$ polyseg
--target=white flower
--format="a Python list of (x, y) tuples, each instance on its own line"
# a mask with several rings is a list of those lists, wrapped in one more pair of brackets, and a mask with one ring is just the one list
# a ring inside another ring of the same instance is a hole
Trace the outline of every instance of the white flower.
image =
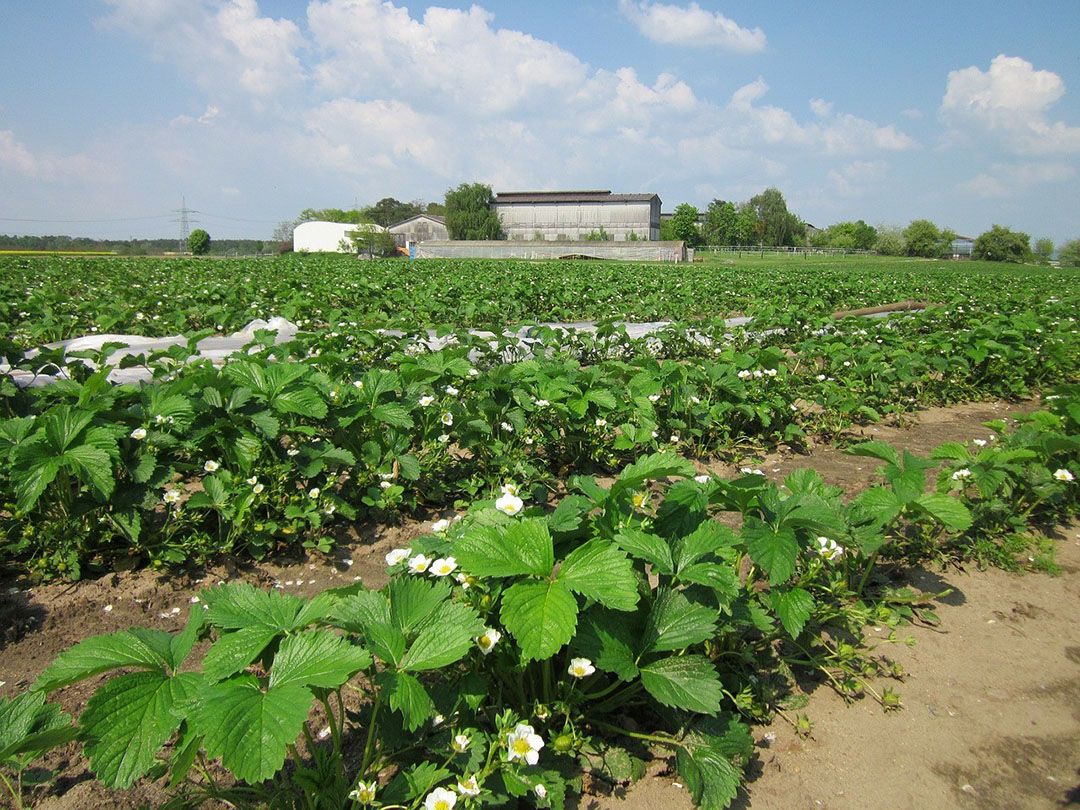
[(252, 488), (252, 492), (255, 494), (259, 494), (263, 492), (265, 488), (262, 483), (255, 483)]
[(177, 489), (168, 489), (163, 496), (163, 501), (167, 504), (175, 504), (180, 500), (181, 494)]
[(763, 371), (759, 369), (755, 369), (752, 373), (753, 378), (762, 378), (764, 375)]
[(680, 434), (672, 434), (670, 437), (670, 442), (674, 444), (678, 444), (681, 440)]
[(324, 508), (324, 514), (329, 515), (327, 516), (333, 515), (336, 511), (336, 505), (333, 503), (328, 503)]
[(972, 474), (971, 470), (967, 468), (963, 468), (954, 472), (951, 476), (952, 480), (957, 481), (969, 478)]
[(752, 375), (752, 371), (744, 369), (738, 372), (737, 377), (740, 379), (749, 379)]
[(740, 467), (740, 474), (745, 475), (758, 475), (763, 476), (766, 474), (761, 470), (748, 467)]
[(456, 804), (457, 800), (457, 794), (445, 788), (435, 788), (425, 799), (424, 804), (425, 810), (452, 810)]
[(300, 453), (299, 449), (295, 448), (289, 448), (287, 451), (287, 455), (290, 457), (294, 457)]
[(441, 714), (436, 714), (432, 719), (432, 725), (437, 727), (441, 725), (445, 722), (445, 716)]
[(454, 419), (452, 413), (448, 412), (444, 412), (441, 416), (441, 421), (443, 425), (449, 426), (453, 425)]
[(524, 439), (524, 443), (528, 446), (530, 446), (534, 444), (534, 439), (531, 437), (527, 437)]
[(461, 392), (456, 387), (452, 386), (447, 386), (445, 389), (446, 394), (452, 396), (456, 396)]
[(431, 574), (436, 577), (442, 577), (451, 574), (456, 570), (457, 566), (455, 558), (451, 557), (437, 559), (431, 565)]
[(1053, 478), (1059, 481), (1066, 482), (1070, 482), (1074, 481), (1074, 476), (1068, 469), (1060, 468), (1053, 473)]
[(448, 442), (450, 438), (449, 434), (440, 434), (437, 438), (438, 442), (444, 444)]
[(451, 745), (452, 749), (457, 753), (463, 753), (467, 751), (469, 747), (470, 741), (469, 737), (465, 734), (458, 734), (454, 736)]
[(479, 371), (474, 368), (470, 368), (467, 373), (467, 376), (471, 377), (475, 377), (479, 376)]
[(205, 462), (203, 468), (205, 472), (210, 473), (216, 472), (220, 468), (220, 464), (215, 461), (211, 460)]
[(398, 564), (405, 560), (412, 554), (412, 550), (408, 548), (396, 548), (385, 555), (385, 561), (388, 566), (393, 566)]
[(515, 496), (519, 495), (520, 489), (516, 484), (509, 482), (500, 486), (500, 492), (505, 495), (511, 495)]
[(692, 396), (691, 395), (690, 400), (691, 403), (696, 405), (701, 403), (701, 399), (696, 396)]
[(538, 783), (540, 784), (535, 785), (533, 789), (535, 794), (538, 798), (542, 799), (546, 798), (547, 794), (547, 789), (542, 783)]
[(833, 561), (843, 555), (844, 551), (843, 547), (830, 538), (823, 536), (820, 536), (815, 539), (818, 547), (817, 553), (826, 560)]
[(519, 497), (507, 493), (498, 498), (495, 503), (495, 508), (509, 516), (513, 516), (519, 513), (523, 507), (523, 502)]
[(513, 433), (515, 428), (509, 423), (504, 421), (500, 423), (501, 429), (509, 433)]
[(825, 374), (818, 374), (816, 377), (817, 381), (825, 381), (827, 378)]
[(432, 560), (423, 554), (417, 554), (408, 560), (408, 566), (411, 573), (419, 574), (425, 573), (431, 565)]
[(706, 474), (702, 474), (694, 477), (694, 479), (697, 483), (704, 484), (710, 482), (710, 476)]
[(595, 427), (602, 428), (607, 426), (607, 420), (603, 418), (597, 418), (595, 421)]
[(654, 395), (649, 395), (648, 398), (650, 402), (655, 403), (659, 401), (661, 397), (660, 398), (660, 394), (652, 394)]
[(480, 794), (481, 789), (474, 774), (463, 780), (459, 779), (457, 783), (457, 789), (460, 794), (464, 796), (475, 796)]
[(308, 494), (309, 498), (314, 499), (318, 499), (322, 491), (317, 487), (312, 487)]
[(135, 440), (141, 440), (145, 439), (147, 435), (147, 431), (143, 428), (140, 427), (135, 429), (131, 432), (130, 437)]
[(173, 422), (172, 417), (167, 417), (164, 415), (159, 414), (154, 417), (155, 424), (160, 425)]
[(776, 377), (779, 372), (775, 369), (764, 369), (764, 375), (768, 377)]
[(390, 488), (392, 482), (388, 481), (384, 480), (385, 481), (381, 481), (379, 485), (381, 489), (386, 490)]
[(258, 482), (258, 478), (255, 476), (251, 476), (250, 478), (246, 479), (246, 483), (251, 486), (255, 486)]
[(568, 668), (568, 673), (575, 678), (582, 679), (592, 674), (596, 671), (595, 667), (589, 659), (585, 658), (573, 658)]
[(501, 638), (502, 634), (498, 630), (489, 627), (484, 630), (483, 634), (476, 638), (476, 644), (484, 655), (488, 655)]
[(444, 518), (436, 521), (432, 524), (431, 531), (434, 533), (441, 533), (446, 532), (450, 525), (450, 521)]
[(981, 439), (972, 439), (973, 444), (979, 447), (983, 447), (987, 445), (987, 440)]
[(355, 388), (360, 389), (364, 388), (364, 384), (362, 380), (354, 380), (352, 384)]
[(539, 751), (544, 745), (543, 739), (535, 733), (532, 726), (525, 724), (518, 724), (513, 731), (507, 735), (508, 759), (512, 761), (522, 759), (529, 765), (537, 764), (539, 757)]
[(348, 798), (363, 804), (369, 804), (374, 802), (377, 788), (377, 782), (373, 780), (371, 783), (358, 782), (356, 788), (348, 794)]
[(536, 407), (541, 408), (547, 407), (551, 404), (547, 399), (536, 399), (534, 403)]

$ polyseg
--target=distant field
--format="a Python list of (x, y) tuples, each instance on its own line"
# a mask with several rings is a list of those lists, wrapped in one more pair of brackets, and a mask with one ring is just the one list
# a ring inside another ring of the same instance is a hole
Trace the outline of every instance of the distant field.
[(34, 250), (12, 249), (10, 250), (0, 249), (0, 255), (52, 255), (75, 256), (108, 256), (117, 255), (115, 251), (88, 251), (66, 250)]
[(585, 261), (536, 262), (471, 260), (363, 261), (340, 255), (296, 255), (266, 259), (221, 259), (52, 256), (0, 256), (0, 335), (38, 341), (56, 340), (99, 331), (164, 335), (210, 329), (236, 330), (257, 317), (283, 316), (312, 328), (345, 322), (368, 327), (424, 328), (437, 326), (487, 328), (525, 322), (618, 319), (637, 321), (682, 320), (705, 322), (738, 313), (782, 319), (914, 299), (992, 309), (1038, 307), (1052, 297), (1080, 302), (1080, 272), (1028, 266), (856, 256), (750, 256), (712, 255), (694, 264), (670, 265)]

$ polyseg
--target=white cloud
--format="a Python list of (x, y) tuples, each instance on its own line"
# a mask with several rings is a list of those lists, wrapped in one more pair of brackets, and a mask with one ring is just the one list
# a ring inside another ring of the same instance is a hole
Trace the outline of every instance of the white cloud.
[(993, 164), (988, 172), (983, 172), (960, 184), (961, 190), (982, 198), (1006, 198), (1021, 194), (1033, 188), (1044, 184), (1065, 182), (1076, 176), (1076, 167), (1062, 162), (1048, 162), (1046, 163)]
[(181, 126), (185, 126), (193, 123), (197, 123), (203, 125), (208, 125), (220, 115), (220, 109), (216, 106), (212, 104), (207, 106), (206, 110), (197, 118), (184, 114), (178, 115), (170, 121), (170, 126), (174, 127)]
[(120, 29), (147, 43), (156, 57), (173, 62), (192, 75), (202, 88), (216, 95), (227, 93), (233, 85), (255, 99), (266, 99), (298, 85), (304, 76), (298, 53), (304, 43), (298, 26), (290, 20), (269, 18), (260, 14), (256, 0), (196, 0), (192, 2), (172, 2), (168, 0), (106, 0), (112, 11), (101, 20), (101, 25)]
[(946, 90), (940, 109), (943, 118), (956, 129), (996, 133), (1007, 147), (1020, 154), (1066, 153), (1080, 151), (1080, 127), (1047, 120), (1047, 111), (1065, 94), (1065, 86), (1060, 76), (1050, 71), (1038, 70), (1027, 60), (1002, 54), (993, 59), (989, 69), (985, 72), (974, 66), (949, 72)]
[(78, 180), (91, 180), (103, 177), (107, 174), (107, 169), (102, 163), (84, 154), (62, 155), (36, 154), (17, 139), (14, 132), (10, 130), (0, 130), (0, 170), (32, 179), (51, 183)]
[(833, 105), (832, 103), (819, 98), (815, 98), (810, 100), (810, 107), (814, 114), (822, 118), (828, 117), (832, 113)]
[(759, 28), (749, 29), (741, 27), (734, 21), (718, 12), (712, 12), (702, 8), (694, 1), (687, 7), (656, 2), (620, 0), (619, 9), (637, 28), (641, 34), (652, 41), (663, 44), (674, 44), (701, 47), (716, 47), (738, 53), (754, 53), (763, 50), (766, 45), (766, 34)]
[(835, 170), (828, 171), (827, 178), (837, 193), (846, 196), (860, 196), (877, 188), (887, 176), (889, 167), (887, 163), (880, 161), (855, 161)]

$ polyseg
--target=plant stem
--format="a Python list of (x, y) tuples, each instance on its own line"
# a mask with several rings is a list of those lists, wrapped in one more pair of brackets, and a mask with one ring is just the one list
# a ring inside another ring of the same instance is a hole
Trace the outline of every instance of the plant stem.
[(552, 701), (552, 684), (553, 676), (551, 659), (549, 658), (542, 662), (543, 693), (545, 705)]
[(12, 797), (14, 803), (13, 807), (17, 810), (23, 810), (24, 805), (22, 803), (20, 793), (16, 791), (9, 780), (0, 771), (0, 779)]
[(322, 696), (320, 700), (326, 712), (328, 725), (330, 729), (334, 746), (335, 752), (340, 754), (341, 748), (341, 732), (336, 722), (328, 696)]
[(368, 730), (360, 772), (360, 778), (365, 778), (367, 770), (370, 765), (374, 751), (375, 734), (377, 726), (377, 721), (382, 702), (382, 690), (379, 690), (376, 695)]
[(620, 734), (631, 738), (654, 743), (668, 747), (675, 748), (680, 748), (684, 747), (680, 742), (670, 737), (633, 732), (606, 722), (597, 720), (591, 720), (590, 724), (612, 732)]

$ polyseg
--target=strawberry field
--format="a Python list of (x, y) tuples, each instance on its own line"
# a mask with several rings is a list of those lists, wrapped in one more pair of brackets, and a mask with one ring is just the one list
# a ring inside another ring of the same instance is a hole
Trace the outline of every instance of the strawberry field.
[[(60, 655), (25, 691), (0, 700), (0, 786), (16, 804), (41, 788), (24, 779), (40, 756), (75, 739), (96, 779), (117, 790), (154, 780), (177, 801), (307, 807), (563, 806), (594, 777), (624, 783), (641, 774), (643, 758), (667, 752), (696, 804), (719, 809), (735, 800), (755, 751), (750, 727), (781, 715), (800, 728), (797, 681), (811, 673), (844, 697), (901, 709), (895, 665), (863, 647), (866, 624), (935, 623), (931, 595), (896, 582), (891, 573), (906, 566), (968, 561), (1012, 568), (1053, 556), (1039, 532), (1075, 514), (1080, 461), (1079, 272), (1044, 268), (866, 259), (749, 259), (671, 267), (593, 263), (381, 262), (300, 255), (259, 261), (0, 257), (0, 349), (10, 372), (0, 378), (0, 560), (15, 585), (99, 578), (119, 568), (148, 568), (176, 577), (211, 566), (302, 554), (319, 561), (356, 542), (361, 529), (423, 520), (424, 531), (386, 554), (388, 585), (375, 591), (358, 582), (304, 597), (233, 582), (199, 590), (182, 631), (132, 628), (88, 638)], [(903, 424), (928, 406), (1039, 395), (1045, 404), (1014, 421), (996, 421), (976, 442), (944, 442), (925, 455), (851, 437), (851, 430), (883, 422)], [(805, 468), (776, 481), (760, 469), (765, 453), (801, 453), (823, 444), (842, 446), (880, 470), (875, 484), (852, 497)], [(68, 353), (47, 343), (92, 334), (183, 335), (189, 343), (114, 361), (148, 370), (153, 382), (120, 386), (108, 381), (113, 346)], [(195, 340), (275, 315), (301, 327), (288, 343), (263, 332), (224, 364), (192, 357)], [(65, 712), (64, 692), (85, 680), (94, 690), (75, 720)], [(625, 323), (669, 321), (645, 338), (632, 338)], [(908, 306), (873, 318), (842, 312), (903, 302)], [(531, 324), (529, 351), (501, 331)], [(15, 371), (58, 378), (46, 385), (17, 385)], [(595, 330), (551, 325), (594, 321)]]

